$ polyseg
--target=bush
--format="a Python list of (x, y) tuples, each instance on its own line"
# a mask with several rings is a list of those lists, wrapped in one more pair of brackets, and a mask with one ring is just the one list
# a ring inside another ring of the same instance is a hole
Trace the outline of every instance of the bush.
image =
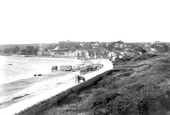
[(160, 64), (161, 63), (170, 64), (170, 58), (162, 58), (164, 59), (159, 59)]
[[(148, 113), (149, 109), (150, 109), (149, 105), (153, 103), (150, 103), (159, 96), (161, 95), (161, 91), (160, 91), (158, 86), (156, 86), (153, 84), (143, 84), (137, 85), (139, 84), (135, 84), (124, 88), (120, 94), (119, 94), (115, 92), (107, 92), (107, 90), (103, 90), (100, 92), (98, 92), (96, 96), (94, 96), (93, 106), (94, 108), (94, 113), (97, 114), (102, 112), (101, 111), (101, 110), (105, 110), (103, 111), (104, 113), (102, 114), (112, 114), (114, 113), (115, 115), (133, 113), (143, 114)], [(104, 93), (101, 93), (102, 92)]]
[[(170, 111), (170, 95), (169, 86), (166, 80), (170, 78), (169, 76), (170, 70), (169, 58), (162, 59), (158, 58), (159, 59), (145, 61), (145, 64), (139, 63), (134, 69), (130, 68), (137, 64), (136, 63), (126, 66), (122, 66), (120, 70), (115, 72), (112, 71), (108, 76), (104, 77), (103, 78), (98, 84), (98, 89), (94, 91), (93, 96), (92, 102), (93, 112), (94, 115), (108, 114), (119, 115), (167, 115), (167, 112)], [(139, 57), (136, 59), (143, 60), (147, 59), (153, 57), (157, 56), (156, 55), (150, 54), (146, 54)]]
[[(81, 95), (72, 95), (67, 98), (71, 100), (76, 98), (81, 100), (84, 99), (84, 102), (81, 101), (79, 104), (83, 105), (82, 108), (88, 108), (88, 111), (92, 112), (93, 115), (167, 115), (170, 110), (170, 87), (169, 83), (170, 67), (170, 59), (165, 56), (161, 57), (154, 54), (144, 54), (139, 56), (132, 61), (126, 64), (119, 66), (119, 68), (114, 69), (109, 72), (104, 76), (99, 79), (94, 79), (98, 81), (91, 86), (85, 89), (86, 91), (79, 92)], [(157, 57), (152, 60), (148, 60), (153, 57)]]
[(70, 103), (68, 104), (73, 103), (80, 101), (81, 99), (81, 98), (78, 94), (74, 93), (71, 93), (71, 94), (66, 97), (65, 97), (57, 103), (59, 104), (58, 105), (67, 104)]
[(158, 56), (156, 54), (152, 54), (146, 53), (144, 54), (139, 56), (132, 60), (133, 61), (141, 61), (152, 58)]

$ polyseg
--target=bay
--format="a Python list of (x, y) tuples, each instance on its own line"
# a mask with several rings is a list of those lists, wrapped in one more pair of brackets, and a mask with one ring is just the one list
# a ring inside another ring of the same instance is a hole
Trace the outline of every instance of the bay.
[(51, 72), (51, 67), (55, 65), (65, 65), (63, 64), (69, 65), (67, 64), (73, 65), (77, 63), (80, 63), (80, 60), (72, 59), (56, 58), (52, 58), (34, 57), (24, 57), (6, 56), (0, 56), (0, 84), (7, 83), (15, 81), (22, 79), (26, 79), (29, 78), (34, 77), (34, 74), (47, 74)]

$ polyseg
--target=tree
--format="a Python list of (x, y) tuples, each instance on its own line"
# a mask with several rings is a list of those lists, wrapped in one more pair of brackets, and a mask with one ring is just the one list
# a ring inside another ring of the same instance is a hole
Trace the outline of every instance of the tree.
[(21, 52), (22, 55), (26, 55), (26, 49), (22, 49)]
[(14, 48), (12, 48), (12, 53), (16, 54), (15, 53), (19, 52), (19, 50), (20, 50), (18, 46), (14, 46)]
[(44, 51), (48, 51), (50, 49), (55, 49), (53, 48), (57, 47), (52, 44), (50, 44), (44, 48)]
[(164, 53), (169, 51), (170, 50), (169, 46), (164, 43), (154, 43), (151, 47), (156, 49), (159, 53)]
[(34, 47), (33, 51), (33, 55), (37, 55), (38, 50), (39, 52), (39, 47), (37, 46), (38, 47)]
[(6, 54), (10, 53), (10, 49), (9, 48), (5, 48), (4, 51), (5, 55)]
[(67, 48), (68, 50), (69, 47), (67, 43), (68, 42), (60, 41), (58, 44), (60, 48)]
[(107, 48), (109, 51), (113, 51), (115, 43), (116, 42), (114, 42), (110, 43), (107, 47)]
[(33, 46), (27, 46), (26, 49), (26, 55), (33, 55), (34, 51), (33, 52), (34, 48)]
[(87, 50), (92, 50), (92, 47), (90, 43), (84, 43), (83, 47), (82, 48), (82, 49)]

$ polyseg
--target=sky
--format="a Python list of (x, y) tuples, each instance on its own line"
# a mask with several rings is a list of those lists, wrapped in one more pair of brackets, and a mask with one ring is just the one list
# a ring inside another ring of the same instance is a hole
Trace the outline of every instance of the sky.
[(96, 41), (105, 42), (116, 41), (121, 40), (125, 42), (152, 42), (157, 41), (166, 42), (170, 42), (170, 0), (0, 0), (0, 44), (14, 44), (37, 43), (56, 43), (60, 41)]

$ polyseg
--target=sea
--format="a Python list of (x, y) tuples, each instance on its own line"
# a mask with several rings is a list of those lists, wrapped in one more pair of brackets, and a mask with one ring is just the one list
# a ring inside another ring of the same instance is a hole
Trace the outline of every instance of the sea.
[(34, 77), (34, 74), (47, 74), (51, 72), (52, 65), (53, 66), (66, 65), (71, 64), (69, 65), (74, 65), (80, 63), (80, 60), (74, 59), (55, 58), (33, 57), (29, 57), (11, 56), (0, 56), (0, 85), (6, 83), (8, 83), (22, 79), (26, 79), (29, 78)]

